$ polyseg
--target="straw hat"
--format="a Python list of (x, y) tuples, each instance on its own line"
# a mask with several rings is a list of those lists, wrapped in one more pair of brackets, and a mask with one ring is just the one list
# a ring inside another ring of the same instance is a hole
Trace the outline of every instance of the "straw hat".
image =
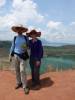
[(34, 29), (32, 30), (28, 33), (25, 34), (29, 37), (31, 37), (31, 35), (35, 34), (37, 36), (35, 37), (40, 37), (41, 36), (41, 32), (38, 32)]
[(24, 27), (22, 25), (20, 26), (13, 26), (11, 27), (12, 31), (19, 33), (17, 32), (19, 32), (23, 33), (27, 31), (28, 31), (28, 29)]

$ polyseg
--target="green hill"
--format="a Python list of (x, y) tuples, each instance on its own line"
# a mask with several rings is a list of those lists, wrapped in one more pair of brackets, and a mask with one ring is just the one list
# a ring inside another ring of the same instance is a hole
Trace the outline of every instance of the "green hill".
[(11, 42), (9, 41), (0, 41), (0, 57), (4, 57), (8, 56), (11, 44)]
[[(68, 57), (72, 58), (73, 57), (74, 59), (75, 55), (75, 45), (66, 45), (62, 46), (55, 47), (49, 46), (44, 46), (44, 56), (50, 57), (48, 56), (61, 57)], [(8, 56), (11, 44), (11, 42), (9, 41), (0, 41), (0, 57), (7, 56)]]

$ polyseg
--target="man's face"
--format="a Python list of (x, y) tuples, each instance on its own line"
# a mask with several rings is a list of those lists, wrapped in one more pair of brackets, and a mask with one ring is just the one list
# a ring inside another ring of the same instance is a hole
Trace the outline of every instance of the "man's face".
[(22, 32), (18, 31), (18, 35), (22, 35)]

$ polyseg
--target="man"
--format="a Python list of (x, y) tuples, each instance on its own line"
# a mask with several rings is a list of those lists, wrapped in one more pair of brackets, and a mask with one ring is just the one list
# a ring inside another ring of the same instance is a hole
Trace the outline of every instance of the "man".
[(41, 59), (43, 56), (43, 47), (41, 41), (42, 40), (40, 40), (36, 37), (40, 37), (41, 36), (41, 32), (36, 32), (36, 30), (33, 30), (29, 33), (27, 33), (28, 36), (32, 38), (29, 42), (30, 52), (30, 59), (29, 63), (30, 61), (30, 65), (32, 76), (32, 85), (34, 89), (39, 89), (40, 87), (40, 69), (41, 63)]
[(10, 29), (13, 29), (11, 30), (17, 33), (17, 34), (16, 38), (15, 36), (12, 42), (12, 43), (10, 51), (9, 60), (12, 61), (12, 57), (14, 56), (14, 62), (15, 66), (16, 74), (17, 85), (16, 85), (15, 89), (17, 89), (21, 87), (23, 87), (25, 94), (28, 94), (29, 92), (29, 88), (27, 86), (27, 79), (25, 70), (26, 66), (25, 63), (26, 65), (26, 59), (24, 59), (24, 55), (26, 51), (27, 53), (27, 37), (22, 34), (28, 30), (28, 29), (21, 26), (14, 26)]

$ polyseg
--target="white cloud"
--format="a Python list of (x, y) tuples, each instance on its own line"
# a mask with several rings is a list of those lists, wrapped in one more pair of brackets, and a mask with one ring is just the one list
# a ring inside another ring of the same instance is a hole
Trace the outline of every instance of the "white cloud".
[[(69, 24), (65, 25), (64, 23), (60, 22), (60, 23), (52, 21), (50, 21), (49, 26), (50, 27), (48, 27), (42, 31), (42, 38), (43, 38), (51, 42), (56, 42), (63, 43), (67, 42), (65, 43), (75, 43), (75, 23), (73, 22)], [(47, 23), (47, 25), (48, 25), (48, 24)]]
[(0, 7), (4, 6), (6, 2), (6, 0), (0, 0)]
[(23, 0), (13, 0), (13, 6), (14, 8), (18, 6), (21, 6)]
[[(27, 22), (28, 23), (31, 21), (35, 23), (40, 23), (44, 20), (44, 16), (38, 12), (37, 6), (39, 6), (32, 0), (12, 0), (12, 3), (11, 8), (9, 12), (7, 12), (7, 14), (3, 16), (0, 16), (0, 27), (1, 29), (0, 30), (5, 30), (7, 28), (9, 32), (11, 27), (13, 25), (23, 24), (21, 25), (27, 26)], [(11, 39), (11, 35), (9, 34), (10, 35), (10, 39)]]
[(5, 15), (7, 16), (0, 17), (0, 26), (2, 29), (6, 27), (8, 27), (15, 23), (16, 18), (14, 18), (16, 17), (10, 14)]
[(13, 11), (12, 12), (18, 20), (16, 21), (20, 22), (21, 20), (21, 23), (28, 22), (30, 20), (32, 20), (36, 22), (40, 22), (43, 21), (44, 17), (44, 16), (41, 15), (37, 10), (37, 5), (34, 1), (33, 3), (33, 0), (13, 0)]
[(62, 23), (61, 22), (49, 21), (47, 25), (48, 28), (54, 29), (58, 29), (59, 27)]
[(75, 22), (71, 22), (70, 26), (71, 25), (75, 25)]
[(45, 31), (44, 35), (42, 36), (44, 39), (44, 36), (46, 40), (53, 42), (54, 41), (55, 42), (56, 41), (63, 40), (65, 36), (64, 31), (65, 31), (65, 27), (63, 23), (64, 22), (59, 22), (51, 20), (51, 22), (50, 20), (47, 24), (47, 29)]
[(37, 10), (37, 4), (35, 3), (31, 0), (13, 0), (12, 4), (13, 8), (11, 9), (10, 13), (9, 13), (4, 16), (0, 16), (0, 21), (1, 19), (0, 26), (3, 27), (7, 26), (7, 27), (12, 25), (15, 24), (23, 24), (24, 25), (28, 23), (26, 22), (29, 22), (31, 20), (35, 22), (36, 23), (40, 23), (42, 20), (43, 22), (44, 16), (41, 15)]

